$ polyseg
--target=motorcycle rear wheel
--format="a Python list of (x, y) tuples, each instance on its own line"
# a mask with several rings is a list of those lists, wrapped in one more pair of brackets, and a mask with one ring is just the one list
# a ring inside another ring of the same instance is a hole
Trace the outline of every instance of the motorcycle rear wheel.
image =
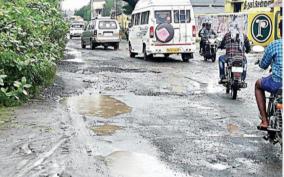
[(234, 88), (232, 88), (232, 94), (231, 92), (232, 96), (232, 99), (235, 100), (236, 100), (238, 91), (238, 89)]
[(230, 92), (230, 87), (228, 85), (226, 88), (226, 94), (229, 94)]
[(212, 62), (215, 62), (216, 60), (216, 54), (212, 56)]

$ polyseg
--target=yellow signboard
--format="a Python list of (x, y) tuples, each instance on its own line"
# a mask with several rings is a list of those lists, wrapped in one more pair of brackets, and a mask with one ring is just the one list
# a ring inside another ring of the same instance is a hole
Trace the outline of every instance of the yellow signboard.
[[(243, 11), (242, 13), (229, 13), (221, 14), (201, 15), (197, 17), (198, 26), (202, 25), (204, 18), (211, 18), (213, 22), (212, 25), (213, 29), (222, 35), (228, 31), (228, 25), (234, 20), (236, 20), (240, 27), (243, 32), (248, 35), (249, 40), (255, 45), (260, 45), (265, 47), (275, 40), (280, 38), (279, 24), (281, 19), (282, 19), (282, 15), (280, 5), (281, 0), (249, 0), (239, 1), (241, 0), (235, 1), (230, 0), (226, 2), (242, 3), (246, 7), (247, 11)], [(273, 8), (265, 7), (263, 6), (269, 6)], [(222, 28), (224, 30), (218, 30)]]

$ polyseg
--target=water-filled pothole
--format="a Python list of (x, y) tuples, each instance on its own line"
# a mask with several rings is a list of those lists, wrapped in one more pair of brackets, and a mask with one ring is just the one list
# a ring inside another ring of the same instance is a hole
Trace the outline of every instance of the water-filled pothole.
[(227, 126), (227, 130), (228, 130), (230, 134), (238, 134), (239, 132), (240, 131), (238, 126), (233, 124), (228, 124)]
[(122, 129), (122, 127), (115, 125), (106, 124), (104, 125), (91, 127), (90, 129), (98, 136), (108, 136), (112, 135), (117, 132), (117, 131)]
[(87, 116), (94, 116), (108, 119), (119, 115), (131, 112), (132, 108), (127, 105), (121, 101), (118, 100), (112, 97), (103, 95), (95, 95), (85, 94), (78, 96), (72, 97), (68, 99), (68, 103), (71, 109), (77, 112), (82, 115)]
[(110, 171), (111, 175), (115, 176), (128, 177), (181, 177), (185, 177), (188, 176), (179, 172), (176, 172), (169, 168), (168, 167), (167, 165), (162, 162), (156, 157), (145, 154), (132, 152), (122, 151), (116, 151), (118, 152), (114, 152), (106, 157), (105, 158), (106, 163)]

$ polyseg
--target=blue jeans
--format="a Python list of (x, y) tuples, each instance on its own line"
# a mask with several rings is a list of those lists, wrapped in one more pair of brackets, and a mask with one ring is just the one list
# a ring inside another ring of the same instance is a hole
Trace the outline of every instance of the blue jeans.
[(278, 90), (282, 88), (282, 82), (275, 82), (272, 77), (272, 75), (270, 75), (270, 76), (262, 78), (261, 81), (261, 86), (262, 90), (272, 93), (275, 93), (273, 94), (277, 93)]
[[(227, 60), (227, 59), (226, 55), (223, 55), (219, 57), (219, 69), (220, 79), (225, 78), (225, 63), (229, 62)], [(244, 62), (243, 68), (244, 66), (244, 72), (242, 74), (242, 80), (244, 81), (246, 79), (247, 67), (247, 60), (245, 59), (243, 60)]]

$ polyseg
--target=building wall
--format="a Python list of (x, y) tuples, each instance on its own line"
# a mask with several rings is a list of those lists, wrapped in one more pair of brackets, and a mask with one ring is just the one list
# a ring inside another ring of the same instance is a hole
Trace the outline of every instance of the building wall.
[(225, 0), (225, 12), (230, 13), (236, 12), (234, 11), (234, 7), (239, 3), (241, 4), (241, 8), (240, 12), (248, 11), (249, 10), (255, 8), (267, 7), (274, 3), (275, 0)]
[(103, 9), (105, 4), (105, 0), (91, 0), (92, 16), (92, 18), (94, 18), (100, 15), (101, 15)]

